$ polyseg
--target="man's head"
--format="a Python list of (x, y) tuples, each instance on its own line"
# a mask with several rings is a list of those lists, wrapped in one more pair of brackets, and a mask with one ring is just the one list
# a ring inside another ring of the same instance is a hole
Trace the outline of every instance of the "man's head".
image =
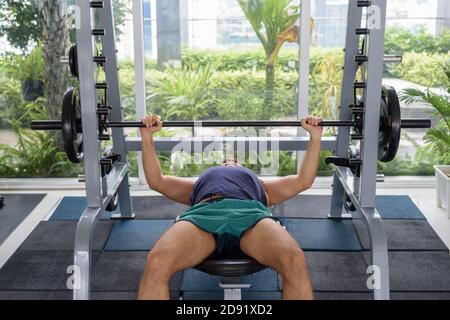
[(236, 160), (232, 158), (228, 158), (223, 161), (222, 166), (227, 167), (241, 167), (242, 165)]

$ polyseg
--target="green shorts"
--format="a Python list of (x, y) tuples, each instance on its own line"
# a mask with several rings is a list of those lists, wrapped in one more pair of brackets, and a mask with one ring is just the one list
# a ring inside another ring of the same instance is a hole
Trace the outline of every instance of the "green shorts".
[(240, 249), (240, 240), (244, 233), (250, 229), (263, 219), (267, 218), (271, 218), (278, 221), (266, 206), (260, 202), (255, 200), (243, 200), (227, 198), (216, 201), (207, 203), (202, 203), (195, 205), (177, 217), (176, 221), (189, 221), (201, 229), (214, 235), (216, 242), (216, 250), (213, 257), (236, 258), (244, 255)]

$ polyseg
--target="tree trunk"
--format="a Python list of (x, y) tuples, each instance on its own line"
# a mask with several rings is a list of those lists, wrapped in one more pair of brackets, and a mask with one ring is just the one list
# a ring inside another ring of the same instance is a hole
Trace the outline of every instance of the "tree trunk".
[(275, 85), (275, 68), (273, 65), (267, 64), (266, 67), (266, 82), (265, 99), (264, 104), (265, 108), (264, 112), (266, 117), (267, 117), (267, 120), (270, 120), (270, 116), (272, 113)]
[(67, 16), (64, 2), (59, 0), (39, 0), (39, 16), (42, 21), (42, 36), (43, 52), (45, 64), (46, 86), (46, 94), (48, 101), (48, 114), (50, 119), (60, 119), (61, 109), (61, 105), (64, 93), (68, 86), (68, 76), (67, 67), (60, 62), (60, 57), (65, 56), (65, 54), (68, 43)]

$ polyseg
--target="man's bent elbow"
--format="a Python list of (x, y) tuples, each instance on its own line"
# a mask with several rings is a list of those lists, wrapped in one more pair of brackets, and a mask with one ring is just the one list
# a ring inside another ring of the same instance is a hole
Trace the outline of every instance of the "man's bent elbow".
[(313, 184), (314, 184), (315, 178), (306, 178), (300, 177), (298, 185), (301, 190), (299, 191), (301, 192), (309, 189), (312, 188)]
[(303, 191), (305, 191), (312, 188), (312, 187), (314, 183), (314, 178), (313, 180), (305, 181), (303, 185)]
[(159, 189), (161, 185), (161, 181), (155, 179), (151, 179), (148, 183), (149, 188), (155, 191), (159, 192)]

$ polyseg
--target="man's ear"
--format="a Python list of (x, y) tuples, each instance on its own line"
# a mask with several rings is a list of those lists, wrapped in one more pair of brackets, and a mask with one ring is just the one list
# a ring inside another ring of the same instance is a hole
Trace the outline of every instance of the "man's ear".
[(266, 184), (265, 183), (264, 180), (263, 180), (259, 178), (258, 178), (262, 185)]

